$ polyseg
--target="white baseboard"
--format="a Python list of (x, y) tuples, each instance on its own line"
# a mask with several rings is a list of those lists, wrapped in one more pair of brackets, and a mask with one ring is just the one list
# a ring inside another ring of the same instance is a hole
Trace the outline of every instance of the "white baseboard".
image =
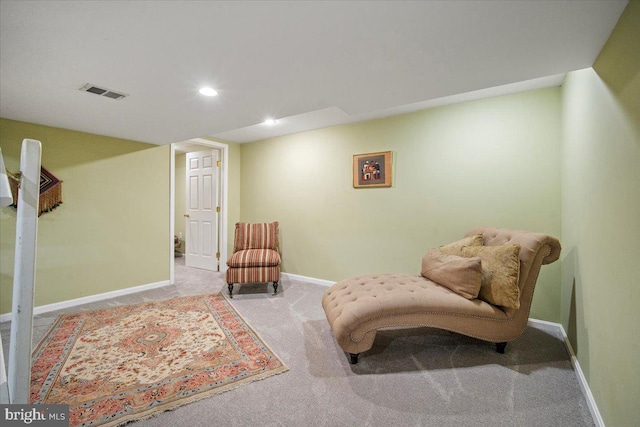
[(329, 287), (336, 283), (335, 281), (331, 281), (327, 280), (314, 278), (300, 275), (282, 272), (281, 275), (287, 277), (291, 279), (299, 280), (311, 283)]
[[(55, 303), (34, 307), (33, 313), (35, 315), (76, 306), (83, 304), (90, 303), (102, 300), (121, 296), (170, 285), (169, 279), (165, 281), (157, 282), (139, 286), (103, 293)], [(11, 313), (0, 314), (0, 322), (10, 321), (12, 317)]]
[(554, 332), (560, 330), (558, 329), (564, 330), (563, 326), (561, 324), (553, 322), (542, 320), (532, 318), (528, 318), (528, 323), (531, 323), (537, 325), (537, 328), (545, 330)]
[(542, 329), (560, 331), (563, 337), (565, 345), (570, 355), (571, 363), (576, 373), (577, 378), (588, 405), (591, 414), (596, 427), (605, 427), (605, 425), (587, 381), (575, 354), (564, 328), (562, 324), (535, 319), (529, 319), (529, 323), (535, 324)]

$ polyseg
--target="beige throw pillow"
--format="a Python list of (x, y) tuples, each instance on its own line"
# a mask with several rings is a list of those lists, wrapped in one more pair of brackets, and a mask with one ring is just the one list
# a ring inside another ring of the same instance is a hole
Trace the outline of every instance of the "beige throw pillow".
[(428, 279), (445, 287), (468, 299), (473, 299), (477, 298), (481, 287), (482, 275), (482, 267), (480, 257), (476, 257), (466, 258), (454, 255), (448, 255), (436, 249), (432, 249), (426, 253), (422, 260), (422, 264), (421, 275)]
[(502, 246), (466, 246), (461, 249), (462, 256), (467, 257), (480, 257), (482, 264), (482, 282), (479, 294), (479, 298), (491, 304), (517, 309), (521, 306), (519, 300), (520, 294), (518, 285), (520, 265), (519, 258), (520, 245), (504, 245)]
[(461, 256), (461, 249), (466, 246), (482, 246), (483, 240), (482, 234), (475, 234), (477, 235), (467, 237), (455, 242), (440, 247), (440, 251), (446, 254), (453, 255)]

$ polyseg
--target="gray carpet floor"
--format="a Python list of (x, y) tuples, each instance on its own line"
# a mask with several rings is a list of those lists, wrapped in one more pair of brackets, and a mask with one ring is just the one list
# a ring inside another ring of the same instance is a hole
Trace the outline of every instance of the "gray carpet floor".
[[(404, 426), (594, 426), (593, 420), (573, 369), (560, 332), (529, 326), (521, 338), (508, 344), (505, 355), (498, 354), (491, 344), (444, 331), (428, 328), (379, 331), (373, 349), (361, 355), (358, 365), (352, 365), (334, 340), (321, 307), (321, 297), (327, 287), (283, 277), (278, 295), (273, 296), (271, 285), (236, 285), (232, 304), (291, 370), (129, 425), (137, 427), (176, 426)], [(223, 274), (184, 267), (183, 259), (176, 259), (176, 285), (75, 307), (64, 312), (88, 310), (180, 296), (226, 291)], [(34, 346), (44, 335), (61, 311), (38, 315), (34, 320)], [(5, 355), (9, 348), (9, 321), (0, 324)]]

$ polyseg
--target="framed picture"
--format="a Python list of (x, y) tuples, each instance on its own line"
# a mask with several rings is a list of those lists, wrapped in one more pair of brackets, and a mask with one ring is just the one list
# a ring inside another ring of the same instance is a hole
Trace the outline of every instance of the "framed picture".
[(392, 186), (392, 151), (381, 152), (353, 155), (353, 184), (354, 188), (388, 187)]

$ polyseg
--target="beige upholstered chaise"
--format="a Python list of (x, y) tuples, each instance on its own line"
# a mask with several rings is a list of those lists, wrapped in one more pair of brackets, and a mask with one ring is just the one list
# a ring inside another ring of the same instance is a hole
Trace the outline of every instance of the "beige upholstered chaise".
[(492, 228), (477, 228), (467, 232), (466, 237), (482, 234), (482, 246), (519, 245), (519, 275), (515, 278), (519, 292), (519, 308), (508, 308), (490, 304), (478, 298), (468, 299), (455, 292), (424, 277), (405, 274), (368, 275), (340, 281), (329, 288), (323, 296), (322, 303), (328, 321), (340, 347), (350, 355), (350, 362), (356, 364), (359, 354), (371, 349), (378, 329), (400, 327), (431, 327), (443, 329), (495, 343), (498, 352), (503, 353), (507, 342), (518, 338), (523, 332), (527, 324), (535, 285), (541, 265), (552, 263), (559, 258), (561, 248), (558, 239), (545, 234)]

